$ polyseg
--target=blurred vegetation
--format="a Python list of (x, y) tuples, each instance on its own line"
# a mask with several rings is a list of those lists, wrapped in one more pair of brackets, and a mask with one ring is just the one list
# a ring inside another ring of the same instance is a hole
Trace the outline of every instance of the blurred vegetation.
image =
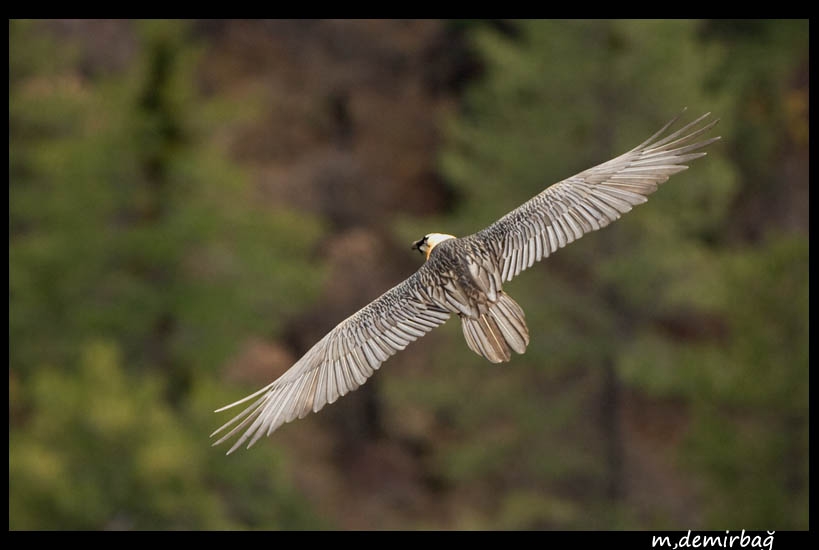
[[(675, 21), (33, 21), (9, 21), (9, 529), (34, 529), (808, 529), (808, 217), (808, 22), (795, 20)], [(328, 408), (233, 456), (209, 447), (208, 434), (226, 418), (211, 411), (275, 378), (336, 323), (411, 273), (418, 264), (407, 243), (432, 230), (464, 235), (477, 231), (552, 183), (632, 148), (687, 105), (686, 120), (709, 110), (722, 120), (715, 131), (724, 138), (625, 219), (562, 250), (505, 287), (525, 309), (533, 342), (507, 366), (491, 366), (466, 348), (457, 321), (449, 323), (391, 360), (367, 385)]]
[(209, 464), (216, 457), (204, 451), (213, 407), (230, 396), (216, 387), (216, 372), (240, 340), (254, 333), (266, 338), (279, 332), (281, 316), (305, 304), (321, 278), (307, 260), (307, 249), (319, 234), (320, 221), (285, 211), (270, 213), (255, 203), (245, 175), (208, 141), (204, 131), (232, 113), (212, 110), (191, 89), (194, 50), (179, 23), (145, 22), (135, 28), (143, 54), (125, 74), (102, 75), (90, 82), (78, 78), (70, 48), (60, 48), (38, 31), (39, 23), (10, 22), (11, 43), (43, 48), (44, 56), (34, 56), (24, 47), (10, 49), (10, 318), (10, 528), (154, 528), (307, 527), (310, 511), (296, 498), (283, 498), (280, 505), (244, 509), (218, 494), (242, 491), (245, 502), (264, 485), (274, 494), (292, 492), (270, 454), (258, 453), (256, 470), (234, 480), (228, 464)]

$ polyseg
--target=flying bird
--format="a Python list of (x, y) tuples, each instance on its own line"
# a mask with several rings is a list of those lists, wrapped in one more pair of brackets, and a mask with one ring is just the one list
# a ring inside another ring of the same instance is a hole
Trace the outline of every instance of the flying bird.
[(413, 244), (427, 259), (415, 273), (337, 325), (279, 378), (252, 394), (215, 412), (220, 412), (250, 401), (250, 405), (210, 436), (225, 432), (215, 446), (241, 432), (228, 454), (249, 440), (247, 448), (285, 423), (319, 410), (362, 385), (388, 358), (456, 314), (461, 320), (464, 337), (469, 348), (493, 363), (510, 361), (513, 351), (522, 355), (531, 341), (522, 307), (504, 291), (502, 285), (535, 263), (587, 233), (604, 227), (647, 199), (671, 175), (687, 169), (686, 163), (707, 154), (699, 150), (721, 138), (702, 138), (719, 120), (703, 124), (709, 112), (675, 132), (665, 135), (680, 116), (675, 117), (649, 139), (620, 156), (554, 184), (481, 231), (461, 238), (441, 233), (430, 233)]

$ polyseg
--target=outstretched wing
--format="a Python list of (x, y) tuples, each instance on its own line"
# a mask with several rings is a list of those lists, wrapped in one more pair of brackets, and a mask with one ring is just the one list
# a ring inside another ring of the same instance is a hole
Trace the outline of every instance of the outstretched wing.
[(678, 115), (650, 138), (625, 154), (550, 186), (542, 192), (474, 236), (491, 245), (499, 255), (502, 281), (508, 281), (538, 261), (587, 233), (604, 227), (634, 206), (647, 201), (647, 197), (672, 175), (688, 168), (684, 163), (707, 154), (698, 150), (721, 138), (700, 140), (700, 136), (716, 124), (718, 119), (703, 126), (699, 125), (711, 113), (707, 113), (679, 130), (664, 137), (669, 127), (678, 119)]
[(228, 455), (250, 438), (249, 448), (263, 435), (269, 435), (281, 425), (320, 409), (363, 384), (388, 358), (448, 319), (451, 313), (430, 297), (430, 286), (436, 284), (434, 274), (423, 265), (417, 272), (339, 324), (278, 379), (247, 397), (217, 410), (219, 412), (255, 399), (246, 409), (213, 433), (211, 437), (233, 426), (230, 430), (213, 444), (216, 445), (244, 430), (243, 434), (229, 450)]

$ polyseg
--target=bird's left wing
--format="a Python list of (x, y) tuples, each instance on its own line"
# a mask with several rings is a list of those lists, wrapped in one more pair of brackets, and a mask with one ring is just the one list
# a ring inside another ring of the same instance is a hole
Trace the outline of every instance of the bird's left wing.
[(508, 281), (538, 261), (587, 233), (604, 227), (642, 202), (673, 174), (688, 169), (684, 163), (707, 154), (698, 150), (721, 138), (700, 140), (700, 136), (714, 126), (718, 120), (699, 126), (708, 113), (678, 130), (665, 136), (667, 130), (679, 117), (674, 118), (648, 140), (620, 156), (548, 187), (542, 192), (474, 236), (493, 247), (498, 256), (502, 281)]
[(217, 410), (219, 412), (255, 399), (246, 409), (213, 433), (211, 437), (234, 426), (213, 444), (217, 445), (243, 430), (242, 435), (229, 450), (228, 455), (250, 438), (249, 448), (263, 435), (269, 435), (281, 425), (320, 409), (363, 384), (388, 358), (448, 319), (451, 312), (430, 297), (436, 278), (426, 265), (414, 274), (339, 324), (315, 345), (285, 373), (269, 385), (238, 401)]

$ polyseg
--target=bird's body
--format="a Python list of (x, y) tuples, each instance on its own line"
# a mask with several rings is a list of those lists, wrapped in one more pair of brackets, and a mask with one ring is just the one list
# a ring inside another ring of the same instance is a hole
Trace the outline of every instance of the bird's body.
[(250, 438), (250, 444), (287, 422), (316, 411), (363, 384), (385, 360), (454, 315), (460, 316), (465, 339), (470, 349), (494, 363), (510, 361), (512, 351), (523, 354), (530, 340), (523, 310), (503, 289), (502, 285), (538, 261), (589, 232), (602, 228), (641, 202), (671, 175), (687, 168), (683, 163), (705, 155), (697, 151), (719, 138), (695, 142), (695, 138), (712, 127), (717, 121), (696, 128), (707, 114), (679, 130), (661, 138), (675, 118), (643, 144), (618, 157), (551, 186), (480, 232), (461, 238), (432, 232), (412, 246), (426, 255), (426, 262), (410, 277), (340, 323), (277, 380), (249, 396), (220, 410), (256, 399), (245, 410), (213, 434), (233, 426), (215, 445), (244, 430), (228, 454)]

